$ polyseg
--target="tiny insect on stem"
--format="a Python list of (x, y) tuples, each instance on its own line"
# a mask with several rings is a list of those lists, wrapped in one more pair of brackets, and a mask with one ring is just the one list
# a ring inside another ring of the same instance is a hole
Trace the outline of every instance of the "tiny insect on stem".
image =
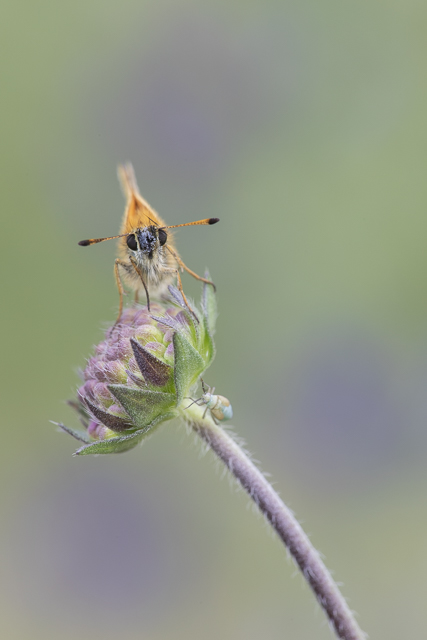
[(206, 386), (203, 379), (200, 377), (203, 393), (202, 397), (195, 399), (188, 397), (193, 402), (185, 408), (185, 410), (189, 409), (193, 404), (197, 404), (199, 406), (206, 405), (203, 417), (204, 418), (208, 410), (210, 410), (211, 416), (215, 424), (231, 419), (233, 415), (232, 407), (230, 401), (222, 395), (215, 395), (215, 387)]

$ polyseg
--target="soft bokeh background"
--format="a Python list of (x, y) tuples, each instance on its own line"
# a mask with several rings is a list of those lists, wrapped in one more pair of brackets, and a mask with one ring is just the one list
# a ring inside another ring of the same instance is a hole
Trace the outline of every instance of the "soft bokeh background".
[[(187, 264), (200, 273), (208, 265), (217, 285), (220, 309), (217, 359), (205, 379), (233, 401), (235, 426), (312, 536), (371, 638), (391, 640), (427, 636), (426, 590), (427, 586), (427, 249), (427, 4), (416, 0), (382, 2), (329, 0), (163, 2), (79, 0), (72, 2), (3, 2), (0, 21), (2, 284), (0, 636), (13, 639), (59, 638), (65, 640), (232, 638), (238, 640), (331, 638), (323, 617), (281, 546), (238, 493), (234, 492), (178, 425), (168, 423), (144, 446), (122, 456), (75, 459), (75, 443), (47, 422), (51, 419), (78, 425), (63, 400), (72, 396), (78, 382), (76, 371), (115, 314), (118, 300), (113, 277), (114, 242), (86, 249), (76, 246), (79, 239), (117, 233), (123, 208), (115, 165), (129, 159), (134, 163), (142, 193), (170, 224), (219, 215), (217, 227), (180, 230), (177, 244)], [(185, 291), (198, 297), (200, 286), (184, 274)]]

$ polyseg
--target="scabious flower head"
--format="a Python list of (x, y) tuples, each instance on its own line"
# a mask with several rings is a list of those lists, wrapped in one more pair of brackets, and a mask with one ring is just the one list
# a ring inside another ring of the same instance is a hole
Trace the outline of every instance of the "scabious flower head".
[(211, 286), (204, 285), (200, 311), (193, 307), (194, 313), (190, 312), (178, 290), (174, 287), (169, 287), (171, 297), (163, 302), (152, 304), (150, 313), (146, 307), (135, 306), (125, 309), (118, 322), (107, 330), (103, 341), (95, 347), (93, 356), (89, 358), (83, 374), (83, 382), (78, 391), (76, 400), (69, 402), (77, 411), (85, 430), (74, 430), (60, 423), (62, 429), (85, 444), (75, 454), (108, 453), (125, 451), (133, 447), (162, 422), (181, 415), (187, 403), (182, 401), (190, 395), (191, 389), (211, 363), (215, 352), (213, 337), (216, 315), (216, 300)]

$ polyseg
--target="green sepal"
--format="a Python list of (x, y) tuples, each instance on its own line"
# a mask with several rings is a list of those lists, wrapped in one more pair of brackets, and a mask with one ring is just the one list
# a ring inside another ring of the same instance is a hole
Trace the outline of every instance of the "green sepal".
[(63, 431), (74, 437), (76, 439), (87, 444), (91, 443), (92, 441), (91, 439), (85, 431), (72, 429), (73, 428), (68, 427), (62, 423), (53, 422), (51, 423), (58, 426)]
[[(213, 339), (213, 335), (215, 331), (215, 326), (218, 313), (217, 308), (216, 295), (211, 285), (205, 284), (203, 290), (201, 305), (203, 314), (203, 329), (204, 327), (203, 338), (200, 344), (200, 351), (204, 358), (206, 363), (206, 368), (210, 365), (215, 355), (215, 345)], [(209, 271), (206, 271), (205, 278), (210, 279)]]
[(143, 439), (150, 434), (158, 426), (165, 421), (176, 417), (175, 412), (169, 412), (156, 417), (151, 424), (147, 425), (144, 429), (140, 429), (132, 434), (124, 436), (110, 438), (102, 441), (92, 442), (78, 449), (73, 455), (105, 454), (125, 452), (133, 448)]
[(174, 353), (174, 375), (177, 401), (178, 406), (201, 374), (202, 374), (206, 367), (205, 363), (202, 357), (199, 353), (181, 333), (175, 332), (173, 337)]
[(215, 345), (213, 340), (212, 335), (209, 330), (207, 318), (203, 315), (202, 322), (202, 329), (200, 337), (199, 346), (198, 350), (205, 362), (205, 369), (209, 367), (215, 355)]
[[(214, 289), (211, 285), (205, 283), (203, 289), (202, 299), (201, 304), (203, 313), (208, 331), (211, 337), (214, 335), (217, 316), (218, 316), (217, 304), (216, 295)], [(205, 271), (205, 278), (210, 280), (210, 275), (208, 271)]]
[(73, 455), (105, 454), (114, 453), (119, 453), (124, 452), (136, 446), (147, 433), (139, 431), (126, 436), (116, 437), (100, 441), (93, 442), (82, 447), (76, 451)]
[(132, 420), (136, 428), (143, 429), (149, 426), (155, 419), (169, 411), (172, 407), (176, 405), (176, 398), (174, 394), (142, 389), (131, 388), (124, 385), (107, 385), (107, 387), (114, 397), (118, 400)]
[(174, 286), (170, 285), (168, 288), (171, 295), (171, 301), (175, 304), (181, 307), (181, 311), (187, 319), (188, 323), (184, 325), (179, 322), (175, 329), (184, 333), (194, 347), (197, 348), (200, 330), (199, 331), (200, 315), (195, 308), (190, 309), (186, 302), (184, 300), (182, 293)]

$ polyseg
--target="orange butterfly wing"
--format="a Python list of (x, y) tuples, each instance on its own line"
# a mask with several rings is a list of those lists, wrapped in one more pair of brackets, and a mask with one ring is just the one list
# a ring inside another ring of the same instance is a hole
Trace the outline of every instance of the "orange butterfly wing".
[(128, 163), (118, 167), (118, 176), (127, 202), (120, 233), (124, 234), (133, 233), (136, 229), (154, 225), (160, 227), (165, 226), (164, 222), (161, 218), (144, 199), (140, 194), (132, 164)]

